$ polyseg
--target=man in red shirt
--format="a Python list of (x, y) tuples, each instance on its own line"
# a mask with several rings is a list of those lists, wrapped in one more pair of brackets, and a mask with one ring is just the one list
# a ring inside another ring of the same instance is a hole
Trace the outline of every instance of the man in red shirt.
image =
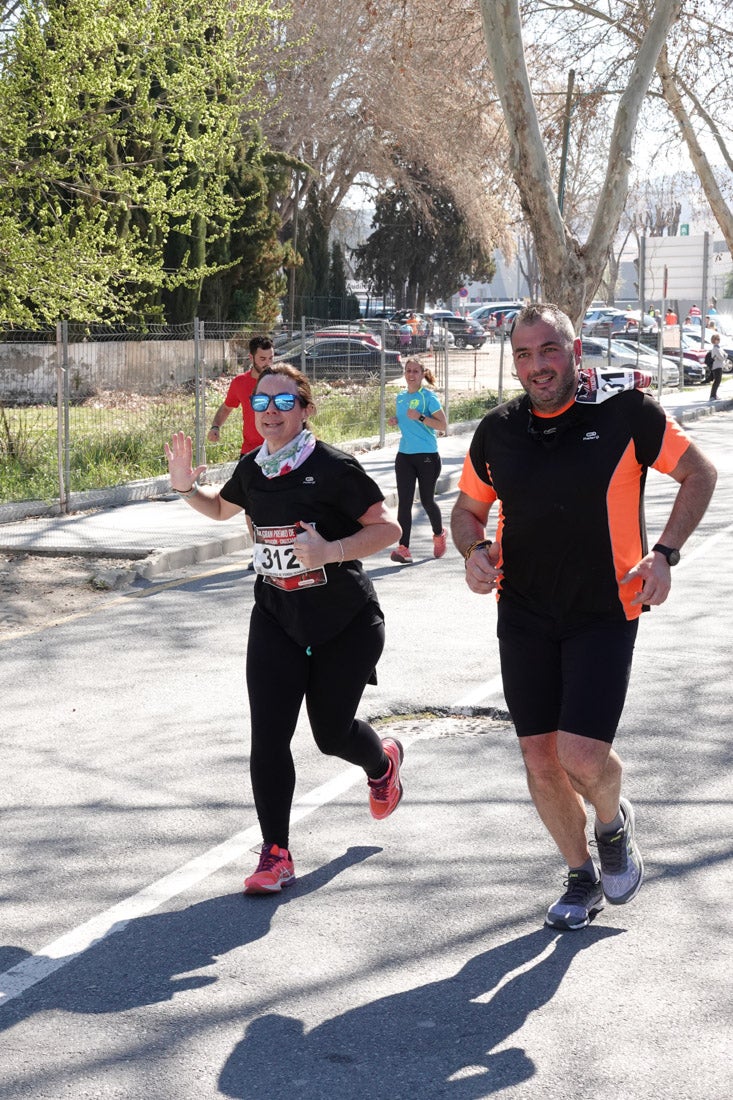
[(209, 442), (218, 443), (220, 439), (220, 429), (233, 409), (241, 407), (243, 422), (243, 440), (241, 450), (242, 455), (261, 446), (263, 439), (255, 427), (254, 415), (249, 399), (254, 390), (261, 372), (267, 367), (271, 366), (274, 360), (274, 349), (271, 339), (263, 336), (254, 336), (249, 343), (249, 352), (250, 368), (245, 372), (236, 376), (230, 384), (225, 399), (216, 412), (207, 436)]

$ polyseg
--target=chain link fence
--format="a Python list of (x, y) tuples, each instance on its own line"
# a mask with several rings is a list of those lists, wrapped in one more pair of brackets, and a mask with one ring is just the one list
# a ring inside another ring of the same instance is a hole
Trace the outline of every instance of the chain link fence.
[[(198, 322), (180, 326), (153, 326), (144, 331), (118, 327), (60, 323), (53, 329), (34, 331), (8, 330), (0, 334), (0, 504), (37, 501), (65, 512), (78, 503), (73, 497), (147, 479), (161, 478), (167, 472), (162, 443), (179, 429), (192, 436), (198, 461), (214, 466), (236, 461), (241, 444), (241, 419), (231, 415), (217, 445), (206, 442), (206, 430), (233, 377), (247, 368), (250, 337), (268, 334), (274, 341), (277, 359), (304, 369), (314, 388), (317, 410), (316, 429), (320, 437), (335, 444), (366, 438), (384, 444), (386, 417), (392, 414), (395, 390), (402, 378), (404, 352), (428, 354), (429, 338), (421, 336), (409, 348), (398, 347), (387, 323), (335, 322), (303, 317), (298, 325), (267, 332), (255, 324), (222, 324)], [(430, 352), (434, 365), (438, 352)]]

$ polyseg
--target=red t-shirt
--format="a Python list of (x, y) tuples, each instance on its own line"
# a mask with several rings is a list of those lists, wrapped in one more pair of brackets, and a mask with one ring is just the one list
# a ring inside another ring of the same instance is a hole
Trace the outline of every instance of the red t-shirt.
[(256, 429), (253, 411), (250, 404), (249, 398), (254, 391), (256, 384), (256, 380), (251, 369), (246, 372), (235, 377), (230, 384), (225, 399), (224, 404), (231, 409), (241, 407), (243, 422), (243, 440), (241, 451), (242, 455), (260, 446), (263, 442), (263, 438)]

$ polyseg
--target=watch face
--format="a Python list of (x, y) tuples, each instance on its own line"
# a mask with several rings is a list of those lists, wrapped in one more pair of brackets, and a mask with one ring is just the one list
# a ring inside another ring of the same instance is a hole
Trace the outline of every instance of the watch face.
[(654, 551), (658, 552), (664, 556), (670, 566), (676, 565), (680, 560), (681, 556), (679, 550), (675, 548), (669, 548), (660, 544), (656, 544), (653, 548)]

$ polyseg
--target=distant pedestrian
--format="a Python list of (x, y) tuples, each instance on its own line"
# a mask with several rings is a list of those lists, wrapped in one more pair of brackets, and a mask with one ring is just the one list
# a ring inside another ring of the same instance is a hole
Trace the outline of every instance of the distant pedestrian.
[(720, 345), (720, 335), (716, 333), (711, 338), (711, 348), (706, 357), (706, 364), (708, 364), (711, 372), (711, 380), (712, 384), (710, 393), (709, 400), (713, 401), (717, 399), (718, 391), (722, 378), (723, 369), (726, 360), (726, 356)]
[(405, 365), (406, 388), (396, 396), (396, 414), (388, 423), (401, 429), (401, 439), (395, 461), (395, 470), (398, 498), (398, 520), (401, 530), (400, 544), (391, 554), (391, 561), (400, 564), (413, 564), (410, 548), (413, 503), (417, 484), (421, 504), (430, 521), (433, 533), (433, 556), (438, 559), (445, 554), (447, 539), (440, 510), (435, 500), (435, 490), (441, 466), (436, 433), (447, 431), (446, 418), (439, 399), (432, 389), (435, 383), (433, 373), (417, 359), (411, 357)]

